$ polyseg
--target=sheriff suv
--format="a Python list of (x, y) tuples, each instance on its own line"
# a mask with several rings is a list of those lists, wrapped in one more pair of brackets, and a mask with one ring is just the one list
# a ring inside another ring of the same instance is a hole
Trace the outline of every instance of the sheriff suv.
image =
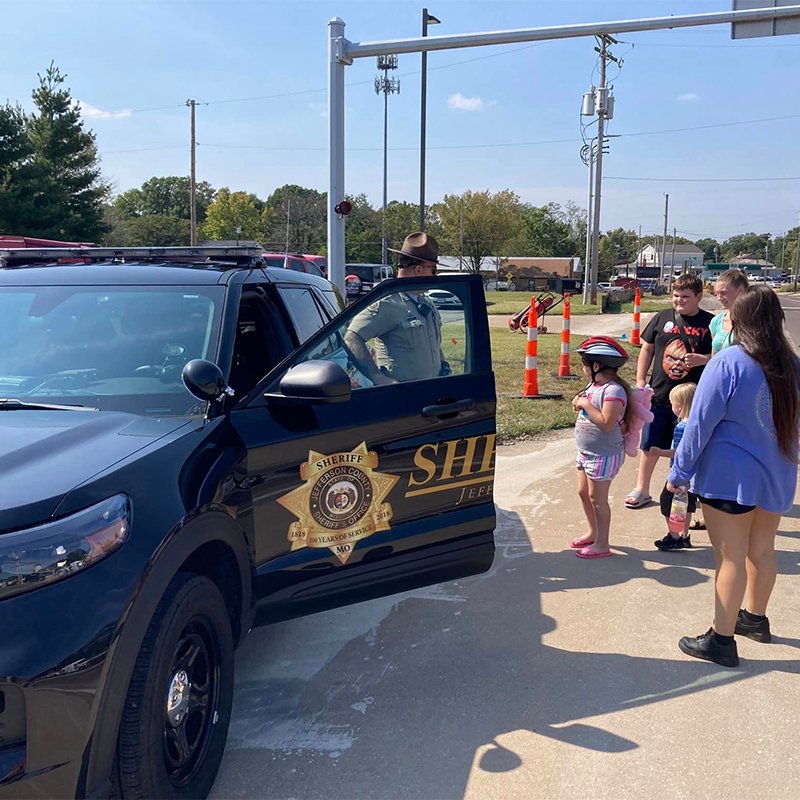
[[(242, 248), (42, 249), (0, 250), (0, 669), (0, 798), (66, 797), (203, 798), (213, 784), (227, 738), (234, 679), (233, 652), (253, 626), (487, 570), (493, 560), (495, 397), (483, 288), (478, 276), (385, 281), (346, 310), (334, 286), (320, 277), (268, 266), (259, 252)], [(450, 312), (442, 326), (442, 354), (450, 374), (422, 381), (373, 385), (343, 341), (354, 314), (374, 312), (376, 302), (394, 294), (421, 293), (442, 288), (459, 298), (464, 313)]]

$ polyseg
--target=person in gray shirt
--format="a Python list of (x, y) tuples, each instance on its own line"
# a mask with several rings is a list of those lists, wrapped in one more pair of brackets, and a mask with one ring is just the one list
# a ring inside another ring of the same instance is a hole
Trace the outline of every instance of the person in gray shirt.
[[(451, 373), (442, 353), (441, 315), (431, 301), (420, 291), (396, 292), (382, 298), (354, 317), (345, 334), (345, 344), (365, 375), (376, 385), (427, 379)], [(438, 264), (439, 245), (433, 237), (423, 232), (406, 236), (402, 250), (396, 251), (400, 256), (398, 278), (435, 276)], [(366, 342), (373, 339), (375, 359), (371, 354)]]

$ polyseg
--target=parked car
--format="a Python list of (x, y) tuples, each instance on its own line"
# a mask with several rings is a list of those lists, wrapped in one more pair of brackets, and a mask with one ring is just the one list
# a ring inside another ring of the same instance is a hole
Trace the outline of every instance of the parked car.
[(463, 304), (459, 297), (451, 292), (439, 289), (432, 289), (425, 293), (437, 308), (448, 309), (463, 309)]
[(303, 258), (313, 263), (320, 271), (324, 277), (328, 278), (328, 273), (327, 258), (323, 256), (303, 254)]
[(380, 264), (346, 263), (345, 268), (346, 282), (348, 297), (354, 299), (370, 291), (378, 284), (393, 277), (392, 266)]
[(298, 272), (303, 272), (320, 277), (326, 277), (317, 264), (312, 260), (304, 256), (292, 254), (263, 253), (262, 257), (269, 266), (279, 268), (286, 268)]
[[(0, 499), (0, 798), (205, 798), (213, 783), (225, 747), (233, 695), (234, 651), (251, 627), (485, 571), (493, 563), (495, 394), (484, 294), (479, 276), (459, 276), (385, 281), (347, 310), (330, 282), (292, 269), (264, 267), (259, 248), (190, 248), (0, 249), (0, 460), (4, 464)], [(452, 292), (468, 307), (471, 323), (457, 342), (442, 344), (454, 374), (420, 381), (373, 386), (343, 342), (352, 318), (386, 296), (433, 289)]]

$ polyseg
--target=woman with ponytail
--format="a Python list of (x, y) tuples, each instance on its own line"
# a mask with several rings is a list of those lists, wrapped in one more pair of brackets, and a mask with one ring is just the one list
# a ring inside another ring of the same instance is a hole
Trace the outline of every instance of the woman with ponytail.
[[(800, 420), (800, 362), (783, 330), (784, 314), (776, 294), (764, 285), (752, 285), (739, 295), (733, 307), (733, 344), (711, 359), (699, 384), (684, 436), (678, 447), (668, 484), (672, 488), (689, 485), (699, 497), (716, 560), (714, 625), (703, 635), (682, 638), (678, 644), (683, 653), (733, 668), (739, 662), (734, 633), (765, 643), (772, 639), (766, 609), (776, 579), (777, 569), (774, 542), (781, 515), (792, 508), (797, 482), (798, 448), (798, 424)], [(746, 607), (740, 606), (747, 593)]]

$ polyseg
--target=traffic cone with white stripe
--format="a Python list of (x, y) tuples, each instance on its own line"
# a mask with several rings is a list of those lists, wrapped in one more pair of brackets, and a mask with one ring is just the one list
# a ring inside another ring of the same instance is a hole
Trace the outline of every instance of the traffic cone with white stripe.
[(633, 329), (630, 344), (634, 346), (641, 346), (640, 329), (640, 319), (641, 297), (641, 288), (637, 286), (635, 290), (633, 321)]
[(558, 373), (554, 373), (554, 378), (575, 380), (579, 377), (571, 373), (570, 366), (570, 340), (571, 318), (571, 295), (565, 292), (563, 300), (562, 331), (561, 332), (561, 348)]
[(561, 398), (561, 394), (540, 394), (538, 383), (538, 314), (536, 308), (536, 298), (532, 296), (528, 320), (524, 382), (522, 398), (530, 399)]

